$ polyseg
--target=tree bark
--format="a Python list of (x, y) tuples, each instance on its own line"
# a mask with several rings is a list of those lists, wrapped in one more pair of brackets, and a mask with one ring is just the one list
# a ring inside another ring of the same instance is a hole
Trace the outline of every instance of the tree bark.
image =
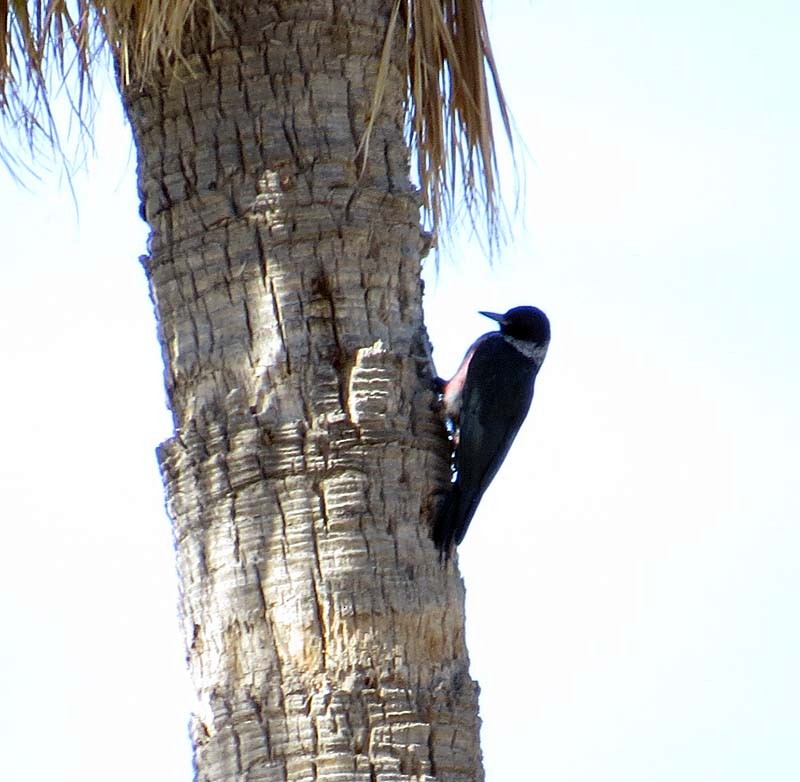
[(269, 2), (241, 0), (220, 6), (228, 31), (214, 40), (197, 27), (187, 45), (188, 74), (123, 94), (139, 154), (139, 182), (144, 214), (151, 227), (149, 254), (143, 259), (155, 305), (175, 434), (158, 449), (176, 546), (187, 657), (199, 701), (191, 726), (197, 780), (392, 782), (403, 780), (477, 781), (483, 778), (478, 740), (477, 685), (470, 679), (464, 637), (463, 586), (454, 564), (442, 565), (429, 538), (428, 521), (449, 478), (447, 440), (431, 385), (430, 351), (423, 323), (420, 260), (427, 239), (420, 230), (418, 194), (409, 179), (409, 152), (404, 136), (405, 67), (399, 41), (363, 174), (355, 158), (370, 108), (391, 5), (380, 0)]

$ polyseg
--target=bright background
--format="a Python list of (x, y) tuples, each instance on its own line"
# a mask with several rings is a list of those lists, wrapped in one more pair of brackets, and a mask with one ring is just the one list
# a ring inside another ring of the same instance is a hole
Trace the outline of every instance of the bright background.
[[(491, 326), (476, 311), (536, 303), (552, 317), (553, 340), (529, 419), (461, 547), (473, 673), (482, 685), (483, 742), (488, 782), (541, 779), (547, 782), (793, 782), (800, 779), (800, 416), (800, 307), (800, 100), (799, 7), (794, 2), (498, 2), (490, 11), (494, 45), (510, 104), (527, 147), (525, 217), (494, 269), (488, 269), (473, 239), (444, 246), (438, 279), (429, 263), (427, 317), (440, 373), (452, 372), (470, 341)], [(8, 781), (191, 780), (186, 722), (192, 703), (176, 619), (176, 580), (154, 446), (170, 435), (153, 316), (138, 256), (144, 251), (147, 230), (137, 217), (133, 152), (113, 90), (107, 89), (96, 124), (97, 155), (74, 181), (79, 212), (56, 175), (22, 189), (4, 174), (0, 182), (0, 314), (3, 432), (0, 473), (3, 515), (0, 561), (0, 778)]]

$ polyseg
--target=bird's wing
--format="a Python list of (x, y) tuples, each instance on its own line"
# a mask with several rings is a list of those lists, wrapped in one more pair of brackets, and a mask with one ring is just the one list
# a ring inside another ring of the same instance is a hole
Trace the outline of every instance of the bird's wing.
[(462, 539), (480, 500), (505, 458), (528, 411), (532, 397), (536, 367), (498, 336), (498, 340), (487, 344), (491, 349), (477, 350), (471, 361), (463, 393), (460, 421), (459, 439), (455, 463), (459, 492), (458, 503), (460, 511), (453, 520), (458, 526), (455, 537), (457, 543)]
[(455, 374), (447, 381), (443, 382), (443, 400), (446, 413), (456, 427), (459, 422), (463, 393), (470, 364), (473, 356), (477, 349), (492, 335), (487, 333), (478, 338), (469, 348)]

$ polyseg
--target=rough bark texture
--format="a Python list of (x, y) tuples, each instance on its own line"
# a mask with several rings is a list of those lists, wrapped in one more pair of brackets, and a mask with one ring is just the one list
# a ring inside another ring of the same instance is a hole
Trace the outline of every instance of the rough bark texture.
[(230, 30), (211, 45), (199, 32), (186, 51), (193, 71), (178, 82), (125, 95), (137, 145), (143, 211), (153, 231), (146, 266), (158, 319), (176, 435), (161, 446), (159, 453), (174, 529), (188, 660), (200, 703), (192, 721), (197, 780), (389, 782), (403, 780), (471, 781), (483, 779), (478, 741), (477, 686), (470, 678), (464, 640), (463, 587), (454, 565), (442, 566), (430, 541), (427, 520), (448, 477), (447, 444), (430, 385), (431, 371), (421, 309), (419, 202), (408, 176), (408, 152), (403, 136), (404, 74), (394, 66), (362, 178), (354, 159), (369, 110), (390, 7), (382, 1), (268, 3), (251, 0), (221, 6)]

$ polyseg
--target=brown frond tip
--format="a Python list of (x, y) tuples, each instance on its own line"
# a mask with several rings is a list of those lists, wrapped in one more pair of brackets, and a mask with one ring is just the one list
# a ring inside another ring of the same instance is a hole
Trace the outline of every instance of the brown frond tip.
[(439, 226), (448, 224), (456, 214), (456, 193), (461, 190), (468, 214), (474, 225), (481, 215), (486, 219), (486, 235), (491, 249), (500, 240), (503, 213), (498, 183), (498, 172), (487, 69), (509, 147), (513, 155), (513, 136), (511, 123), (490, 44), (482, 0), (395, 0), (387, 29), (371, 113), (361, 146), (365, 150), (382, 97), (398, 21), (404, 25), (409, 95), (408, 122), (411, 146), (416, 155), (419, 184), (422, 191), (424, 210), (435, 234)]
[(216, 33), (224, 29), (225, 25), (216, 8), (214, 0), (106, 0), (102, 2), (94, 0), (100, 12), (103, 31), (114, 52), (123, 86), (147, 82), (153, 74), (173, 72), (178, 65), (189, 67), (182, 53), (184, 38), (192, 39), (202, 30), (212, 41)]
[[(181, 55), (183, 38), (197, 32), (199, 26), (211, 37), (223, 26), (212, 0), (0, 0), (0, 118), (13, 131), (21, 131), (33, 151), (37, 138), (57, 148), (59, 140), (50, 105), (51, 94), (65, 93), (81, 124), (91, 112), (85, 98), (91, 95), (91, 70), (106, 44), (110, 46), (119, 69), (119, 78), (124, 86), (145, 83), (153, 74), (168, 73), (184, 61)], [(9, 164), (9, 153), (0, 135), (0, 161)]]

